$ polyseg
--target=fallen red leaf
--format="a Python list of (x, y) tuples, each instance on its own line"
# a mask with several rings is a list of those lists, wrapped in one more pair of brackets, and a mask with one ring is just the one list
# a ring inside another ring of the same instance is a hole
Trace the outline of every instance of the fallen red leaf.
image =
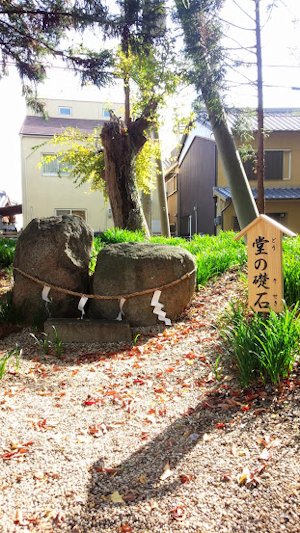
[(133, 530), (131, 526), (127, 523), (123, 524), (118, 528), (118, 533), (131, 533)]
[(100, 398), (93, 398), (90, 396), (88, 396), (86, 400), (83, 401), (83, 405), (85, 406), (89, 406), (101, 403), (103, 400)]
[(0, 457), (4, 460), (9, 460), (13, 458), (18, 457), (28, 452), (29, 451), (28, 447), (33, 444), (33, 441), (29, 441), (25, 443), (13, 450), (6, 451), (0, 455)]
[(145, 384), (145, 380), (140, 378), (136, 378), (138, 379), (134, 379), (133, 382), (134, 384), (138, 384), (141, 385)]
[(188, 359), (193, 360), (197, 358), (197, 357), (194, 353), (190, 352), (184, 356), (186, 357), (184, 358)]
[(222, 422), (218, 422), (220, 423), (216, 423), (215, 426), (217, 429), (224, 429), (226, 426), (226, 424)]
[(184, 484), (188, 483), (196, 478), (195, 477), (193, 474), (181, 474), (179, 477), (180, 480), (182, 484)]
[(160, 387), (161, 388), (154, 388), (154, 392), (158, 394), (162, 394), (166, 392), (164, 388)]
[(248, 404), (241, 407), (242, 412), (243, 411), (245, 411), (245, 412), (250, 410), (250, 406)]

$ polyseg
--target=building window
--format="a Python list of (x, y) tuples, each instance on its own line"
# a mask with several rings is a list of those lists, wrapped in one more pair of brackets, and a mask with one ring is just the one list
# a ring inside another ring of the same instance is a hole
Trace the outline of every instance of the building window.
[(58, 108), (58, 112), (60, 116), (71, 116), (72, 112), (72, 108), (70, 107), (63, 106), (59, 106)]
[(76, 215), (80, 217), (84, 220), (86, 221), (86, 210), (74, 209), (56, 209), (55, 212), (56, 212), (56, 216), (72, 215)]
[(173, 194), (178, 191), (177, 178), (177, 174), (174, 174), (166, 183), (166, 191), (167, 197), (171, 196)]
[(45, 176), (57, 176), (59, 171), (59, 162), (57, 159), (47, 160), (48, 157), (54, 156), (54, 154), (51, 154), (47, 153), (49, 154), (44, 154), (42, 155), (43, 159), (42, 166), (42, 174)]
[(42, 176), (69, 176), (71, 169), (71, 165), (64, 163), (60, 162), (58, 158), (50, 159), (56, 155), (53, 153), (46, 153), (41, 155), (43, 159), (42, 164)]
[(283, 223), (283, 219), (285, 218), (287, 213), (285, 212), (279, 212), (281, 213), (275, 212), (271, 212), (273, 213), (266, 213), (267, 215), (268, 216), (274, 220), (280, 223)]
[(110, 119), (110, 113), (109, 109), (103, 109), (103, 110), (102, 114), (104, 119)]
[[(265, 180), (286, 180), (290, 179), (291, 159), (291, 150), (265, 150)], [(249, 180), (256, 180), (257, 178), (255, 167), (255, 163), (252, 157), (243, 163), (244, 165), (245, 171)]]

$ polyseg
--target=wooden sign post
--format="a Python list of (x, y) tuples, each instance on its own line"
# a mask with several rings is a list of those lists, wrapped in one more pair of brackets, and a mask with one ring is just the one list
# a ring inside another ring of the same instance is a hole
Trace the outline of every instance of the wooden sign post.
[(269, 312), (272, 308), (275, 312), (279, 312), (283, 310), (283, 300), (284, 296), (283, 287), (282, 258), (282, 233), (292, 237), (297, 235), (266, 215), (261, 214), (239, 233), (235, 238), (236, 241), (247, 233), (248, 273), (248, 305), (256, 312)]

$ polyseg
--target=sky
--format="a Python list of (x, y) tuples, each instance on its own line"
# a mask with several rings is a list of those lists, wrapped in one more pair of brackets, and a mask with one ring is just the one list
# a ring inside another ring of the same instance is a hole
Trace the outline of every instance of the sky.
[[(261, 0), (262, 43), (264, 91), (264, 107), (300, 107), (300, 1), (296, 0)], [(22, 202), (20, 146), (19, 131), (26, 114), (26, 106), (21, 94), (21, 85), (15, 69), (11, 66), (8, 77), (0, 79), (0, 115), (1, 119), (0, 140), (1, 169), (0, 176), (0, 191), (5, 190), (11, 199), (18, 202)], [(88, 87), (81, 89), (78, 80), (69, 72), (63, 69), (52, 69), (48, 74), (48, 79), (39, 89), (39, 95), (43, 98), (55, 98), (78, 99), (94, 101), (122, 101), (122, 92), (118, 89), (101, 91), (94, 87)], [(222, 18), (230, 23), (223, 29), (226, 35), (225, 46), (231, 48), (239, 48), (240, 43), (247, 47), (254, 44), (255, 34), (248, 29), (254, 26), (254, 4), (253, 0), (226, 0)], [(226, 98), (228, 105), (252, 107), (256, 105), (256, 94), (254, 86), (249, 85), (249, 80), (255, 80), (256, 72), (254, 67), (235, 68), (228, 72), (228, 92)], [(187, 112), (190, 104), (189, 91), (182, 94), (182, 112)], [(253, 61), (255, 56), (244, 51), (243, 61)], [(231, 64), (229, 54), (239, 53), (231, 50), (228, 54), (228, 64)], [(243, 31), (235, 26), (249, 28)], [(271, 5), (273, 9), (266, 9)], [(292, 90), (297, 86), (299, 90)]]

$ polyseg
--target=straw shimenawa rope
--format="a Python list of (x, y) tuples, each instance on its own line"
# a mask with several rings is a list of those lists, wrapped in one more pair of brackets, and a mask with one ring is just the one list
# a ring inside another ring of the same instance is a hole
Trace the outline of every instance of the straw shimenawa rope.
[(25, 277), (45, 287), (45, 285), (51, 289), (70, 295), (82, 298), (85, 297), (89, 299), (104, 300), (119, 300), (122, 298), (127, 299), (147, 294), (152, 293), (157, 290), (161, 291), (165, 289), (176, 285), (186, 279), (187, 279), (195, 272), (195, 268), (190, 272), (185, 274), (176, 280), (165, 284), (159, 287), (148, 289), (142, 291), (136, 292), (129, 294), (125, 294), (109, 296), (93, 294), (86, 294), (63, 288), (42, 280), (25, 272), (17, 267), (13, 267), (15, 271), (19, 273)]

